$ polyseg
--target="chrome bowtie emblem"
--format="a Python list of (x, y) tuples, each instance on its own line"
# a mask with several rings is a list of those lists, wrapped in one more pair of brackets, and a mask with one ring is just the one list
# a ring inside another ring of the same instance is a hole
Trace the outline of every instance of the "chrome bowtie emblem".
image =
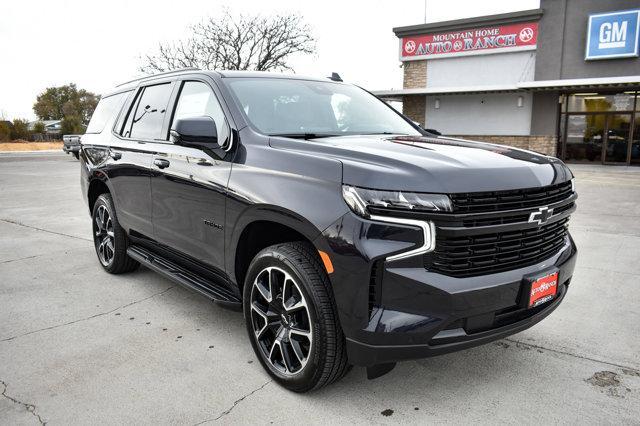
[(529, 223), (536, 223), (539, 225), (545, 224), (553, 215), (553, 209), (546, 207), (541, 207), (536, 211), (531, 213), (528, 220)]

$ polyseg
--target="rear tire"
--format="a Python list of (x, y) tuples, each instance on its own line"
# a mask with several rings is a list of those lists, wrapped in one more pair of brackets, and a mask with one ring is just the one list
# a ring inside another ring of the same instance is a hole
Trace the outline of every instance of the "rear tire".
[(247, 330), (254, 350), (262, 365), (275, 381), (287, 389), (297, 392), (305, 392), (323, 387), (340, 379), (349, 371), (345, 340), (337, 315), (337, 310), (327, 275), (312, 244), (301, 242), (272, 245), (258, 253), (249, 266), (244, 285), (243, 304)]
[(138, 268), (139, 263), (129, 257), (126, 253), (128, 245), (128, 238), (125, 231), (118, 223), (111, 195), (107, 193), (99, 195), (93, 207), (92, 216), (92, 224), (94, 243), (98, 259), (105, 270), (110, 273), (114, 274), (118, 274), (132, 271)]

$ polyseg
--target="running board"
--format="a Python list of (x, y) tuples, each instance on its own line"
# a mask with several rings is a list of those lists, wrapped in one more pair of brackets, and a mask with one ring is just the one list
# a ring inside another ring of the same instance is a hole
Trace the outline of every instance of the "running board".
[(127, 250), (127, 255), (150, 269), (163, 275), (173, 281), (183, 286), (193, 290), (218, 303), (224, 306), (232, 309), (241, 310), (242, 306), (241, 300), (231, 291), (223, 286), (201, 277), (187, 270), (181, 266), (171, 261), (159, 256), (140, 246), (130, 246)]

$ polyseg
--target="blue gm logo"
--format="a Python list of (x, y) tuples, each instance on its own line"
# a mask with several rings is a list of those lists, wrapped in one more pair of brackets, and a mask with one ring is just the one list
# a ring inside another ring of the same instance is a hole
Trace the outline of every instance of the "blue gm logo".
[(630, 10), (628, 11), (623, 11), (590, 15), (589, 17), (586, 52), (585, 60), (631, 57), (638, 57), (638, 43), (640, 19), (640, 10)]

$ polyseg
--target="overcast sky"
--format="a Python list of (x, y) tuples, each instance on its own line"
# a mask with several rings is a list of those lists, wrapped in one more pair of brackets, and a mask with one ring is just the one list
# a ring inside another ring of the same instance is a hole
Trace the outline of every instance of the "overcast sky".
[[(325, 76), (334, 71), (339, 72), (343, 79), (373, 90), (396, 88), (402, 85), (402, 71), (399, 67), (397, 39), (392, 32), (392, 27), (424, 23), (424, 0), (368, 1), (324, 0), (311, 2), (299, 0), (155, 0), (151, 1), (121, 0), (100, 1), (82, 0), (51, 1), (4, 0), (0, 14), (0, 42), (2, 57), (0, 68), (0, 117), (35, 119), (32, 106), (38, 93), (49, 87), (74, 82), (80, 87), (99, 94), (119, 83), (138, 76), (139, 56), (154, 51), (159, 42), (180, 39), (188, 35), (188, 26), (209, 16), (215, 17), (225, 5), (234, 12), (262, 14), (299, 12), (311, 26), (317, 41), (317, 54), (313, 57), (296, 57), (291, 63), (298, 74)], [(427, 0), (427, 22), (431, 22), (537, 8), (540, 0)]]

